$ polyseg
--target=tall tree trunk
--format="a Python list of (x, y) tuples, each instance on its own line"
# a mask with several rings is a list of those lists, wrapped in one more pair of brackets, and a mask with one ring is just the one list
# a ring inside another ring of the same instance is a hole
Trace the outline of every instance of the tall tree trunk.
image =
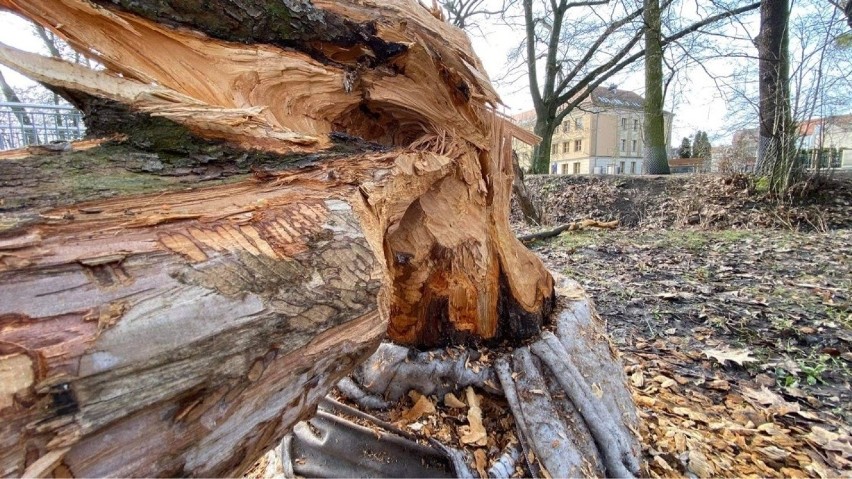
[(649, 174), (670, 174), (668, 162), (663, 111), (664, 104), (663, 87), (661, 29), (661, 20), (659, 0), (645, 0), (644, 17), (646, 26), (645, 37), (645, 75), (644, 140), (644, 163)]
[(541, 224), (542, 219), (540, 211), (535, 205), (524, 182), (524, 174), (519, 164), (517, 154), (513, 151), (512, 157), (514, 177), (513, 180), (513, 192), (520, 207), (525, 220), (528, 224), (537, 225)]
[[(0, 61), (63, 92), (86, 112), (91, 133), (121, 133), (127, 152), (110, 143), (77, 156), (0, 161), (0, 185), (15, 195), (21, 208), (4, 218), (0, 239), (0, 470), (5, 475), (238, 475), (314, 405), (386, 333), (396, 341), (422, 347), (471, 340), (518, 340), (537, 334), (554, 304), (553, 280), (540, 261), (517, 241), (507, 224), (512, 182), (511, 139), (517, 132), (490, 109), (498, 100), (465, 36), (413, 1), (165, 0), (0, 0), (0, 5), (44, 25), (106, 67), (97, 70), (0, 46)], [(244, 174), (213, 187), (201, 183), (225, 172)], [(53, 168), (60, 170), (53, 185), (34, 173)]]
[[(22, 146), (39, 144), (39, 140), (35, 130), (33, 122), (31, 117), (24, 107), (16, 106), (11, 106), (10, 108), (21, 126), (23, 144)], [(20, 104), (22, 102), (17, 94), (14, 90), (7, 82), (1, 71), (0, 74), (0, 87), (7, 102)]]
[(757, 39), (759, 62), (759, 137), (756, 172), (768, 178), (770, 190), (777, 193), (785, 192), (795, 179), (799, 168), (796, 162), (794, 148), (794, 127), (791, 115), (789, 80), (789, 40), (788, 25), (790, 9), (789, 0), (765, 0), (760, 4), (761, 29)]
[(533, 148), (532, 165), (532, 172), (538, 174), (547, 174), (551, 173), (550, 169), (552, 154), (552, 140), (556, 126), (553, 125), (553, 120), (548, 121), (543, 117), (537, 119), (533, 132), (540, 137), (541, 141)]

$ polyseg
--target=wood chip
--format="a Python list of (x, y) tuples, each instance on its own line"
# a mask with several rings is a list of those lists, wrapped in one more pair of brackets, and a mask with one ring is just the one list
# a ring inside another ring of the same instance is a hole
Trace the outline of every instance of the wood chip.
[(411, 391), (409, 395), (414, 401), (414, 405), (402, 415), (403, 421), (410, 423), (415, 421), (425, 415), (435, 413), (436, 409), (433, 403), (427, 396), (421, 395), (415, 391)]
[(458, 409), (463, 409), (467, 407), (465, 403), (460, 400), (452, 393), (447, 393), (444, 397), (444, 404), (448, 407)]
[(469, 407), (467, 416), (469, 425), (462, 427), (462, 434), (460, 438), (461, 444), (473, 444), (483, 446), (487, 445), (487, 434), (482, 421), (482, 412), (479, 399), (471, 386), (466, 389), (466, 397)]

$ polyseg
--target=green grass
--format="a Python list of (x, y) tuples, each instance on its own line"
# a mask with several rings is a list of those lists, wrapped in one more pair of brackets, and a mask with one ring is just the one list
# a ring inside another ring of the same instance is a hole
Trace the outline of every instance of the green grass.
[(556, 245), (568, 249), (576, 249), (600, 242), (605, 236), (606, 232), (586, 230), (587, 231), (568, 231), (564, 232), (557, 237), (555, 241)]

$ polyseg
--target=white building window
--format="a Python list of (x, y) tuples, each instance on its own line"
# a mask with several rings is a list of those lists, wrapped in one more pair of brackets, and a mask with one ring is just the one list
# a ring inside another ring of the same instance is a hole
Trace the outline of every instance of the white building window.
[(576, 119), (575, 118), (574, 124), (575, 122), (575, 128), (579, 130), (583, 129), (583, 118), (581, 117)]
[(582, 149), (582, 140), (575, 140), (574, 145), (574, 151), (577, 152), (581, 151)]
[(578, 175), (579, 173), (580, 175), (580, 162), (574, 162), (573, 167), (573, 173)]
[[(633, 174), (637, 173), (636, 172), (636, 162), (634, 161), (632, 162), (631, 163), (631, 169), (630, 173)], [(635, 144), (635, 141), (634, 142)]]
[(621, 142), (621, 152), (626, 152), (626, 145), (627, 145), (626, 141), (627, 141), (626, 139), (622, 139)]
[(621, 118), (621, 128), (624, 130), (628, 129), (627, 128), (627, 118)]
[(632, 140), (632, 152), (636, 152), (637, 150), (637, 140)]

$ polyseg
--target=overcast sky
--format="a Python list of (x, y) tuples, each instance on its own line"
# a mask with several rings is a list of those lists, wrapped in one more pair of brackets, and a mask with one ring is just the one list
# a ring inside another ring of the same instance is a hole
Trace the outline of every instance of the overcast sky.
[[(681, 137), (692, 136), (698, 128), (707, 131), (715, 144), (730, 143), (730, 134), (726, 129), (728, 113), (725, 101), (721, 99), (712, 79), (699, 68), (690, 74), (688, 95), (683, 94), (667, 99), (667, 109), (675, 113), (671, 144), (679, 146)], [(492, 79), (498, 78), (505, 67), (507, 54), (511, 47), (520, 41), (522, 34), (505, 26), (482, 21), (479, 30), (472, 35), (473, 45)], [(27, 22), (11, 14), (3, 12), (0, 16), (0, 42), (31, 51), (43, 51), (41, 43)], [(531, 108), (531, 100), (525, 84), (506, 85), (498, 84), (498, 90), (506, 106), (505, 113), (514, 114)], [(644, 83), (641, 71), (619, 79), (619, 88), (631, 90), (643, 95)], [(21, 87), (32, 84), (29, 80), (3, 67), (3, 73), (13, 86)], [(725, 68), (723, 64), (714, 68)]]

